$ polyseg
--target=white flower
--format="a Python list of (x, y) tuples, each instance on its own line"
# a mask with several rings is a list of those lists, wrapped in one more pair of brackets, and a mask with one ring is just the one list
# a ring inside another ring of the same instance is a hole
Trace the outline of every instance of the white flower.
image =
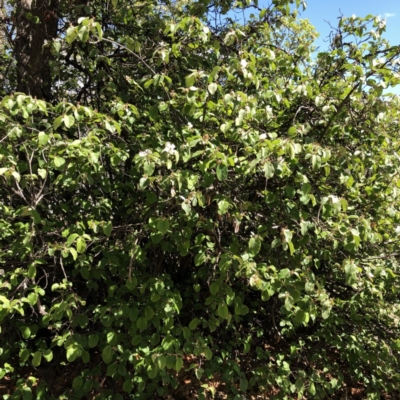
[(385, 27), (386, 25), (386, 19), (383, 19), (379, 24), (379, 28), (381, 29)]
[(174, 153), (175, 145), (170, 143), (171, 142), (167, 142), (165, 145), (165, 147), (163, 151), (167, 152), (168, 154), (172, 154)]
[(150, 151), (152, 150), (146, 149), (148, 150), (141, 151), (139, 152), (139, 156), (141, 157), (145, 157), (153, 152)]
[(260, 140), (263, 140), (267, 138), (267, 134), (263, 133), (264, 134), (260, 134), (259, 137)]
[(354, 13), (351, 17), (351, 19), (355, 20), (357, 18), (355, 14)]
[(267, 114), (267, 115), (269, 118), (273, 116), (273, 111), (272, 107), (268, 105), (268, 107), (267, 105), (265, 109)]
[(248, 62), (244, 59), (243, 58), (240, 62), (240, 63), (242, 67), (242, 68), (246, 68), (246, 67), (248, 64)]
[(188, 128), (188, 129), (192, 129), (193, 128), (193, 124), (190, 122), (187, 124)]

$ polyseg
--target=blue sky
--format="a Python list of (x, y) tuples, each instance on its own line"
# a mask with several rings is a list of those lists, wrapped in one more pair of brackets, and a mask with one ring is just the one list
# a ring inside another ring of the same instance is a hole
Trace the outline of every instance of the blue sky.
[(323, 51), (330, 43), (322, 41), (329, 35), (331, 30), (327, 22), (330, 22), (332, 26), (337, 26), (338, 18), (342, 14), (349, 17), (354, 14), (361, 17), (368, 15), (368, 14), (379, 15), (387, 20), (387, 28), (386, 32), (383, 36), (393, 45), (400, 44), (400, 0), (307, 0), (307, 7), (306, 11), (302, 12), (301, 16), (309, 19), (311, 23), (315, 26), (320, 35), (317, 43)]
[[(393, 45), (400, 45), (400, 0), (308, 0), (306, 10), (300, 14), (302, 18), (308, 18), (315, 27), (320, 35), (316, 42), (322, 51), (329, 46), (328, 36), (331, 31), (328, 21), (333, 27), (337, 26), (339, 16), (343, 15), (348, 17), (354, 14), (359, 17), (363, 17), (369, 14), (378, 15), (382, 18), (386, 18), (386, 32), (382, 35)], [(389, 88), (383, 92), (400, 94), (400, 84), (394, 88)]]
[[(386, 32), (382, 35), (393, 45), (400, 45), (400, 0), (306, 0), (307, 4), (306, 10), (304, 12), (300, 6), (300, 18), (308, 18), (311, 23), (316, 29), (320, 36), (315, 43), (319, 47), (319, 51), (323, 51), (329, 47), (329, 35), (331, 31), (329, 23), (334, 27), (337, 27), (338, 21), (338, 17), (342, 15), (349, 17), (353, 15), (360, 17), (364, 17), (370, 14), (375, 15), (379, 15), (382, 19), (386, 18)], [(400, 94), (400, 84), (396, 87), (383, 91), (398, 94)], [(270, 0), (259, 0), (259, 5), (261, 8), (270, 5)]]

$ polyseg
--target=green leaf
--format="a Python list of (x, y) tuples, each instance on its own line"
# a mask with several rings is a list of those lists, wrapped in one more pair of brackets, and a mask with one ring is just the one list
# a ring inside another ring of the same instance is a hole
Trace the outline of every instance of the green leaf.
[(80, 376), (78, 376), (74, 378), (72, 384), (73, 389), (77, 390), (80, 389), (83, 385), (83, 378)]
[(147, 372), (150, 379), (155, 379), (158, 373), (158, 371), (156, 367), (150, 365), (148, 368)]
[(68, 249), (68, 250), (72, 256), (75, 262), (76, 258), (77, 260), (78, 255), (75, 249), (71, 247), (69, 248)]
[(183, 330), (183, 335), (185, 339), (189, 339), (191, 336), (192, 335), (191, 332), (190, 328), (186, 327), (183, 327), (182, 332)]
[(130, 281), (129, 278), (126, 284), (127, 288), (130, 290), (134, 290), (137, 286), (137, 278), (135, 276), (131, 276)]
[(140, 344), (143, 338), (141, 335), (136, 335), (132, 338), (131, 342), (132, 346), (136, 347), (137, 346)]
[(227, 166), (223, 165), (224, 164), (220, 164), (217, 166), (216, 173), (217, 177), (219, 181), (223, 181), (227, 178), (228, 174), (228, 170)]
[(308, 391), (311, 396), (314, 396), (316, 394), (316, 390), (314, 382), (312, 382), (309, 384)]
[(143, 330), (147, 328), (148, 322), (146, 318), (144, 317), (139, 317), (136, 322), (136, 325), (138, 329)]
[(47, 171), (44, 169), (38, 168), (38, 175), (43, 179), (45, 179), (47, 175)]
[(65, 159), (62, 157), (55, 157), (54, 159), (54, 163), (57, 168), (58, 168), (62, 167), (65, 163)]
[(113, 226), (111, 221), (106, 222), (103, 226), (103, 231), (106, 236), (110, 237), (110, 236), (112, 232)]
[(196, 329), (199, 322), (199, 319), (198, 318), (194, 318), (189, 324), (189, 328), (190, 330), (194, 330)]
[(218, 316), (219, 316), (224, 319), (227, 319), (229, 313), (227, 304), (225, 302), (221, 302), (223, 303), (220, 303), (217, 310)]
[(181, 204), (182, 209), (185, 211), (186, 215), (189, 215), (191, 211), (191, 206), (189, 202), (185, 201)]
[(107, 345), (103, 348), (102, 353), (102, 358), (105, 363), (108, 364), (112, 361), (113, 357), (113, 350), (111, 346), (109, 345)]
[(249, 242), (249, 250), (252, 255), (254, 255), (258, 254), (261, 248), (261, 241), (259, 237), (257, 236), (253, 237), (252, 237)]
[(247, 379), (243, 378), (241, 378), (240, 381), (240, 390), (245, 393), (246, 391), (247, 393), (248, 383)]
[(220, 215), (223, 215), (227, 213), (229, 208), (229, 204), (228, 201), (224, 200), (222, 200), (218, 202), (218, 211)]
[(162, 356), (157, 357), (156, 362), (157, 367), (160, 369), (164, 369), (166, 366), (167, 361), (166, 357), (162, 355)]
[(209, 362), (212, 359), (213, 355), (213, 354), (210, 348), (207, 347), (204, 352), (205, 357)]
[(20, 328), (22, 335), (22, 336), (24, 339), (28, 339), (31, 335), (31, 330), (29, 326), (21, 326)]
[(79, 253), (84, 253), (86, 249), (86, 243), (84, 238), (83, 237), (79, 237), (76, 242), (76, 251)]
[(99, 341), (99, 335), (97, 334), (90, 334), (88, 337), (88, 344), (89, 348), (93, 348), (96, 347)]
[(175, 345), (175, 339), (172, 335), (168, 335), (163, 339), (161, 344), (163, 349), (166, 351), (172, 351)]
[(127, 393), (131, 393), (133, 389), (133, 384), (131, 380), (132, 379), (129, 379), (125, 380), (122, 387), (123, 391)]
[(290, 270), (286, 268), (281, 270), (280, 270), (278, 274), (278, 278), (281, 279), (285, 279), (289, 277), (290, 275)]
[(311, 185), (308, 183), (303, 183), (302, 187), (302, 191), (303, 195), (307, 195), (310, 194), (311, 190)]
[(79, 236), (77, 233), (72, 233), (74, 234), (69, 235), (65, 245), (67, 246), (65, 247), (70, 247), (71, 245)]
[(157, 106), (150, 106), (149, 109), (149, 115), (152, 120), (157, 120), (159, 116), (159, 111)]
[(265, 177), (268, 179), (273, 177), (275, 172), (275, 169), (272, 163), (266, 163), (264, 167)]
[(310, 223), (306, 221), (301, 221), (300, 223), (301, 233), (303, 236), (306, 235), (310, 227)]
[(302, 323), (303, 325), (307, 325), (309, 321), (310, 316), (309, 313), (304, 311), (300, 309), (298, 309), (295, 315), (295, 321), (299, 323)]
[(106, 339), (107, 343), (111, 345), (115, 345), (116, 344), (118, 340), (118, 336), (116, 332), (112, 331), (108, 332), (107, 331)]
[(295, 252), (295, 249), (292, 241), (289, 241), (288, 244), (289, 249), (291, 257)]
[(81, 354), (81, 350), (77, 347), (73, 345), (73, 346), (68, 347), (66, 353), (66, 357), (68, 362), (72, 362), (76, 360), (76, 358), (80, 356)]
[(27, 296), (27, 300), (28, 299), (30, 305), (32, 306), (36, 304), (38, 299), (38, 295), (36, 293), (32, 292)]
[(353, 262), (351, 260), (345, 259), (343, 262), (346, 278), (346, 283), (350, 286), (354, 285), (357, 281), (357, 268)]
[(45, 132), (39, 132), (38, 137), (38, 141), (40, 146), (44, 146), (48, 143), (49, 139), (49, 135), (45, 134)]
[(343, 213), (344, 212), (346, 212), (348, 208), (348, 202), (345, 200), (347, 199), (341, 198), (340, 201)]
[(72, 115), (64, 115), (63, 119), (64, 123), (64, 124), (67, 128), (71, 128), (72, 125), (74, 125), (75, 119)]
[(210, 291), (212, 295), (216, 295), (219, 291), (220, 286), (219, 285), (217, 282), (213, 282), (210, 286)]
[(26, 348), (22, 349), (21, 349), (19, 353), (20, 361), (20, 362), (24, 362), (28, 361), (30, 354), (29, 350)]
[(41, 362), (42, 354), (40, 351), (36, 351), (32, 356), (32, 364), (35, 368), (36, 367), (40, 366)]
[(201, 380), (202, 376), (204, 372), (204, 369), (202, 368), (198, 368), (195, 370), (195, 374), (198, 380)]
[(33, 398), (32, 389), (30, 387), (26, 386), (25, 385), (22, 389), (22, 400), (31, 400)]
[(152, 307), (148, 306), (145, 309), (145, 316), (147, 320), (147, 321), (151, 321), (153, 318), (155, 314), (155, 313)]
[(174, 367), (175, 371), (179, 372), (182, 369), (183, 365), (183, 361), (181, 357), (176, 357), (175, 365)]
[(31, 279), (35, 277), (36, 275), (36, 268), (35, 263), (34, 265), (33, 263), (29, 265), (28, 270), (28, 277)]
[(242, 304), (235, 307), (235, 314), (238, 315), (245, 315), (249, 313), (249, 308), (245, 305)]
[(143, 167), (145, 175), (146, 173), (147, 175), (148, 176), (152, 176), (155, 170), (155, 163), (151, 162), (145, 162)]
[(53, 353), (51, 349), (47, 349), (43, 351), (43, 358), (48, 362), (52, 361), (53, 357)]
[(57, 129), (61, 124), (63, 120), (63, 116), (60, 116), (55, 119), (53, 124), (54, 130), (58, 130)]
[(206, 254), (200, 250), (199, 249), (199, 253), (196, 254), (194, 260), (194, 262), (195, 266), (199, 266), (205, 263), (206, 259)]
[(311, 159), (312, 169), (314, 170), (318, 168), (319, 168), (320, 164), (320, 157), (316, 155), (312, 155)]
[(78, 31), (77, 31), (76, 27), (71, 26), (67, 29), (66, 34), (66, 41), (69, 45), (70, 44), (75, 40), (78, 35)]
[(164, 234), (168, 232), (169, 226), (170, 225), (168, 220), (166, 219), (159, 219), (157, 223), (157, 228), (160, 233), (164, 235)]

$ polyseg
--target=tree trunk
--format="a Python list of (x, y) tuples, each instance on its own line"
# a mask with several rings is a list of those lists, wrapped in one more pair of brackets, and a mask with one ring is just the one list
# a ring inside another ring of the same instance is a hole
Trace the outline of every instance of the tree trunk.
[(14, 50), (15, 57), (17, 64), (17, 91), (32, 95), (32, 96), (49, 101), (52, 99), (51, 86), (52, 81), (50, 64), (51, 54), (50, 48), (51, 44), (51, 40), (57, 36), (58, 20), (56, 12), (57, 10), (58, 0), (18, 0), (15, 18), (16, 20), (16, 34)]

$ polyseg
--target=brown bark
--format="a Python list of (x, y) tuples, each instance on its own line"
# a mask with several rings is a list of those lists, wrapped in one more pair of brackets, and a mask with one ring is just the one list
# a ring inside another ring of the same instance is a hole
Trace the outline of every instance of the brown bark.
[(57, 36), (58, 21), (56, 12), (59, 0), (18, 0), (17, 5), (15, 18), (16, 26), (16, 35), (14, 45), (14, 53), (17, 64), (17, 91), (26, 93), (41, 99), (50, 101), (52, 97), (51, 90), (51, 86), (52, 80), (50, 62), (51, 56), (50, 47), (52, 39)]

